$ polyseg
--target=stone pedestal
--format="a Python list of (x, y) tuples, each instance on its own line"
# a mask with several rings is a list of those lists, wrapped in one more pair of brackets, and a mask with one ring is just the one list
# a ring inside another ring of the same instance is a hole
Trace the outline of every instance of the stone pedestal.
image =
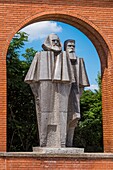
[(33, 147), (33, 152), (38, 152), (40, 154), (54, 154), (52, 155), (56, 154), (55, 155), (59, 154), (63, 154), (63, 155), (67, 154), (72, 155), (79, 154), (83, 154), (84, 152), (84, 148), (54, 148), (40, 147)]

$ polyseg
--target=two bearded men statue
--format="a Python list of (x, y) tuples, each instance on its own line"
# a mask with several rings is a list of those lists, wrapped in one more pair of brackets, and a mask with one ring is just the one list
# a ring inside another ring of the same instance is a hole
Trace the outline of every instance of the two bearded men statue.
[(73, 141), (74, 131), (80, 117), (80, 97), (85, 86), (89, 86), (89, 83), (84, 63), (83, 58), (76, 57), (75, 52), (75, 40), (66, 40), (64, 43), (64, 51), (62, 51), (61, 43), (59, 37), (55, 34), (50, 34), (46, 39), (43, 45), (42, 44), (43, 51), (37, 52), (32, 62), (27, 74), (25, 78), (25, 82), (29, 84), (31, 88), (35, 98), (36, 111), (37, 117), (38, 127), (39, 131), (40, 147), (48, 147), (55, 148), (70, 147), (73, 145)]

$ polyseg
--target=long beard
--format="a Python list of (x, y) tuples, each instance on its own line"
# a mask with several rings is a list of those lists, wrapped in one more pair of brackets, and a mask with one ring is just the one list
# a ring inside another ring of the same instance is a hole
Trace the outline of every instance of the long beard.
[(56, 45), (54, 47), (53, 45), (51, 49), (55, 52), (60, 52), (61, 51), (61, 47), (60, 47)]
[(75, 51), (71, 49), (66, 50), (70, 53), (74, 53)]

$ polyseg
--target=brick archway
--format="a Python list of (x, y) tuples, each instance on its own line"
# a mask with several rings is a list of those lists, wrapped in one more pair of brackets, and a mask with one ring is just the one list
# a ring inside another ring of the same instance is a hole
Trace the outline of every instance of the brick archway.
[[(102, 73), (103, 71), (103, 67), (104, 69), (107, 65), (107, 61), (109, 56), (111, 58), (110, 50), (112, 49), (113, 50), (111, 45), (106, 37), (105, 33), (100, 30), (93, 22), (91, 22), (79, 14), (80, 15), (71, 13), (73, 14), (70, 15), (65, 12), (60, 11), (55, 11), (55, 12), (51, 10), (52, 11), (46, 12), (42, 12), (38, 14), (32, 16), (25, 19), (14, 28), (11, 31), (11, 33), (7, 39), (6, 47), (5, 50), (8, 47), (11, 40), (17, 31), (26, 26), (33, 23), (43, 21), (51, 20), (60, 21), (71, 25), (77, 28), (87, 36), (92, 42), (96, 49), (99, 56), (102, 68)], [(7, 50), (6, 51), (7, 53)]]
[[(7, 94), (6, 91), (6, 84), (7, 80), (6, 75), (6, 55), (9, 44), (12, 38), (17, 31), (23, 27), (31, 23), (38, 22), (36, 21), (52, 20), (56, 20), (64, 22), (69, 24), (77, 28), (85, 34), (91, 40), (95, 47), (99, 55), (101, 63), (102, 77), (102, 96), (103, 118), (103, 125), (104, 147), (104, 151), (107, 152), (113, 152), (113, 135), (112, 137), (113, 128), (112, 124), (113, 120), (112, 112), (113, 104), (113, 90), (112, 92), (113, 80), (112, 75), (113, 69), (112, 64), (113, 51), (109, 38), (108, 33), (102, 27), (102, 26), (97, 23), (85, 16), (85, 13), (81, 15), (79, 14), (81, 13), (83, 9), (79, 11), (74, 10), (69, 8), (69, 5), (65, 10), (61, 4), (61, 9), (59, 9), (59, 3), (56, 4), (56, 7), (51, 5), (48, 6), (49, 10), (45, 12), (43, 12), (42, 7), (40, 4), (38, 7), (38, 4), (33, 4), (35, 10), (31, 10), (31, 4), (29, 3), (30, 4), (25, 4), (24, 3), (25, 7), (22, 6), (22, 4), (18, 4), (18, 7), (16, 11), (12, 10), (13, 15), (9, 23), (8, 21), (9, 17), (8, 16), (4, 16), (5, 21), (4, 22), (5, 23), (2, 28), (1, 34), (1, 36), (3, 32), (2, 40), (3, 38), (3, 43), (0, 44), (1, 49), (0, 74), (0, 113), (1, 111), (0, 118), (0, 122), (3, 122), (0, 126), (0, 151), (6, 151), (6, 126), (7, 114), (6, 108), (7, 104), (6, 99)], [(87, 12), (91, 15), (91, 10), (89, 7)], [(29, 11), (24, 14), (25, 9)], [(9, 5), (7, 9), (11, 10)], [(11, 8), (15, 7), (14, 3)], [(35, 6), (35, 5), (39, 8), (37, 10)], [(2, 22), (3, 21), (0, 21), (1, 24)]]

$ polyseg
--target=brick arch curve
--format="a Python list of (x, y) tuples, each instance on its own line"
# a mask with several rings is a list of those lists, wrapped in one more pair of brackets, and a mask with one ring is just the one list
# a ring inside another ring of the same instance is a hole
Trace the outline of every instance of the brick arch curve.
[[(110, 82), (112, 80), (108, 79), (108, 74), (107, 69), (109, 64), (108, 60), (112, 60), (111, 54), (112, 48), (109, 42), (106, 37), (104, 31), (103, 33), (99, 27), (98, 27), (92, 22), (88, 20), (84, 17), (74, 13), (70, 14), (66, 12), (52, 11), (48, 11), (50, 12), (43, 12), (35, 14), (36, 15), (29, 16), (18, 22), (18, 25), (12, 30), (10, 35), (7, 39), (7, 41), (5, 47), (5, 53), (7, 53), (7, 49), (12, 38), (17, 31), (26, 26), (30, 24), (38, 21), (53, 20), (64, 22), (73, 26), (77, 28), (81, 31), (91, 40), (95, 47), (99, 55), (99, 56), (101, 63), (101, 67), (102, 73), (104, 78), (103, 79), (102, 85), (103, 89), (102, 93), (104, 93), (103, 98), (102, 96), (103, 102), (103, 126), (105, 130), (104, 131), (104, 147), (106, 152), (112, 151), (111, 145), (109, 148), (108, 144), (109, 138), (112, 146), (113, 146), (113, 141), (112, 143), (113, 137), (112, 139), (111, 133), (108, 133), (110, 128), (109, 123), (109, 121), (106, 122), (106, 115), (111, 112), (112, 108), (111, 109), (109, 105), (109, 110), (106, 110), (107, 102), (106, 103), (108, 93), (105, 88)], [(107, 137), (106, 135), (107, 132)], [(107, 78), (107, 82), (106, 80)], [(107, 126), (107, 130), (106, 128)]]
[[(17, 31), (26, 26), (32, 23), (37, 22), (51, 20), (60, 21), (71, 25), (75, 27), (85, 34), (91, 41), (95, 47), (99, 56), (101, 64), (101, 70), (103, 74), (104, 68), (106, 68), (108, 64), (108, 57), (112, 58), (111, 57), (111, 53), (112, 47), (105, 35), (106, 35), (104, 31), (103, 33), (100, 28), (95, 25), (92, 21), (90, 21), (84, 17), (79, 14), (74, 14), (72, 13), (71, 15), (63, 12), (64, 13), (57, 11), (50, 11), (48, 12), (42, 12), (31, 16), (26, 18), (20, 23), (19, 23), (17, 27), (13, 29), (11, 34), (7, 41), (9, 43)], [(8, 47), (8, 44), (5, 45)]]

